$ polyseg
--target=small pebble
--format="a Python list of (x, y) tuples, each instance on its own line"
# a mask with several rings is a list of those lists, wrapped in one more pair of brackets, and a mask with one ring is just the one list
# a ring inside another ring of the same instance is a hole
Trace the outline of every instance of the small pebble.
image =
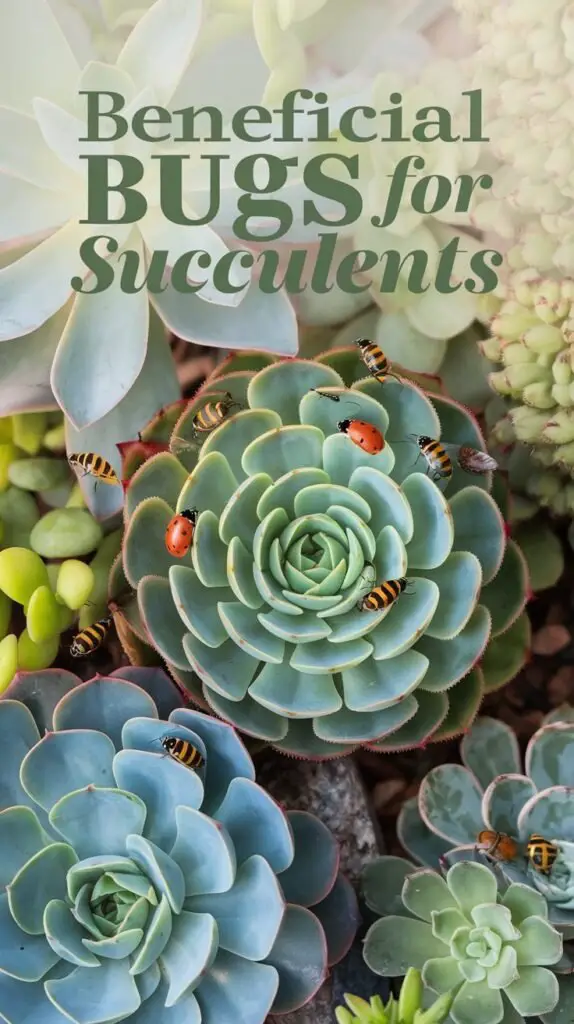
[(562, 666), (549, 682), (547, 689), (548, 697), (552, 706), (559, 705), (567, 701), (571, 701), (574, 693), (574, 666)]
[(553, 625), (547, 625), (535, 633), (532, 642), (532, 649), (533, 653), (544, 656), (551, 656), (562, 650), (569, 645), (571, 638), (570, 634), (564, 625), (555, 624)]

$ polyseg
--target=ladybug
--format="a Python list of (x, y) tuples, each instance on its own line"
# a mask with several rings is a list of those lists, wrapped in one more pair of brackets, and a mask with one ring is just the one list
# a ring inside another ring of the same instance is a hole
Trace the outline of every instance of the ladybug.
[(337, 424), (339, 431), (346, 434), (351, 440), (356, 445), (369, 454), (375, 455), (381, 452), (385, 445), (383, 436), (375, 426), (365, 421), (356, 419), (351, 420), (347, 419), (341, 421)]
[(195, 508), (183, 510), (183, 511), (172, 518), (167, 527), (165, 537), (166, 547), (169, 553), (176, 558), (183, 558), (188, 552), (191, 546), (199, 511)]

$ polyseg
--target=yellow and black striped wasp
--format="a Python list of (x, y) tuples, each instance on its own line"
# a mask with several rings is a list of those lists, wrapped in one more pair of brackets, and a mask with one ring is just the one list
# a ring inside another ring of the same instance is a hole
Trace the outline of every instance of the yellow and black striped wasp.
[(91, 654), (99, 648), (106, 638), (113, 621), (113, 616), (111, 615), (97, 621), (91, 625), (86, 627), (74, 636), (69, 650), (72, 657), (82, 657)]
[(68, 456), (68, 462), (72, 468), (78, 468), (82, 471), (81, 476), (90, 475), (94, 477), (96, 481), (112, 485), (119, 485), (121, 482), (110, 462), (100, 455), (94, 452), (88, 452), (72, 453)]
[(480, 475), (497, 469), (499, 464), (487, 453), (467, 445), (456, 445), (443, 442), (425, 435), (414, 435), (409, 435), (417, 445), (427, 464), (427, 474), (436, 482), (442, 480), (449, 481), (453, 474), (453, 462), (456, 462), (461, 469), (472, 474)]
[[(361, 598), (357, 606), (360, 611), (379, 611), (391, 607), (407, 589), (410, 582), (407, 578), (402, 577), (383, 581), (374, 587), (372, 580), (369, 584), (370, 588), (366, 595)], [(374, 571), (374, 566), (370, 565), (367, 567)]]
[(529, 838), (526, 849), (528, 860), (532, 867), (540, 874), (549, 874), (558, 856), (559, 850), (558, 846), (549, 840), (538, 834), (532, 834)]
[(355, 343), (359, 348), (361, 358), (371, 376), (380, 383), (384, 383), (388, 378), (392, 378), (401, 383), (400, 378), (392, 371), (390, 362), (382, 350), (376, 343), (366, 339), (357, 339)]
[[(202, 440), (202, 437), (211, 433), (225, 421), (232, 409), (241, 407), (239, 403), (235, 401), (229, 392), (224, 392), (219, 399), (214, 395), (210, 396), (205, 405), (194, 415), (191, 425), (192, 435), (195, 443)], [(183, 438), (173, 437), (171, 446), (174, 453), (195, 447), (194, 443), (187, 441)]]
[(161, 745), (166, 753), (176, 761), (184, 766), (194, 770), (202, 767), (204, 763), (204, 758), (198, 749), (189, 741), (176, 736), (168, 736), (161, 738)]

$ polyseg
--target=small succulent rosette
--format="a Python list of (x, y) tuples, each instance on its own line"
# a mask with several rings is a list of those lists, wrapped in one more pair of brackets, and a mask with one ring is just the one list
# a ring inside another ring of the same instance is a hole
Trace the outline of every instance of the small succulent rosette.
[(366, 962), (376, 973), (389, 977), (405, 974), (409, 965), (421, 970), (423, 983), (434, 993), (454, 995), (449, 1015), (455, 1024), (517, 1024), (524, 1017), (549, 1014), (557, 1007), (560, 994), (558, 979), (551, 968), (561, 959), (563, 936), (549, 923), (546, 901), (537, 893), (520, 883), (513, 883), (500, 896), (495, 875), (487, 866), (464, 861), (451, 867), (444, 878), (432, 870), (415, 868), (409, 861), (395, 857), (382, 857), (367, 867), (364, 878), (365, 899), (373, 911), (384, 916), (370, 927), (365, 940), (364, 953)]
[[(253, 764), (236, 732), (221, 721), (181, 707), (180, 694), (161, 670), (129, 669), (81, 684), (73, 675), (55, 670), (19, 676), (0, 706), (0, 732), (3, 752), (0, 827), (0, 871), (4, 891), (0, 898), (0, 1017), (14, 1024), (108, 1024), (129, 1021), (133, 1024), (222, 1024), (227, 1021), (262, 1024), (269, 1012), (282, 1013), (300, 1006), (317, 992), (329, 964), (346, 953), (356, 931), (358, 914), (353, 889), (338, 873), (339, 851), (328, 829), (309, 813), (285, 813), (255, 782)], [(195, 771), (166, 754), (161, 742), (168, 735), (190, 742), (203, 760)]]
[[(525, 562), (517, 545), (506, 537), (502, 516), (490, 493), (491, 477), (465, 474), (454, 459), (454, 473), (446, 488), (431, 480), (413, 434), (484, 449), (478, 425), (467, 410), (442, 395), (428, 394), (407, 380), (373, 380), (353, 347), (330, 351), (318, 360), (273, 361), (258, 354), (230, 359), (187, 408), (174, 427), (170, 453), (157, 454), (135, 473), (126, 494), (123, 570), (138, 599), (128, 611), (134, 629), (158, 651), (194, 700), (244, 731), (293, 755), (321, 758), (343, 755), (366, 743), (381, 751), (403, 749), (456, 735), (472, 722), (484, 694), (506, 683), (522, 665), (528, 643)], [(199, 512), (191, 553), (184, 560), (171, 557), (165, 547), (165, 530), (175, 512), (193, 508)], [(201, 444), (194, 438), (193, 419), (209, 400), (214, 403), (226, 392), (238, 405)], [(409, 578), (409, 589), (391, 607), (369, 612), (356, 607), (375, 581)], [(385, 447), (375, 456), (363, 450), (337, 426), (346, 419), (366, 420), (385, 436)]]
[[(480, 830), (491, 830), (509, 835), (516, 843), (516, 855), (509, 859), (496, 858), (496, 869), (507, 882), (519, 881), (530, 886), (543, 896), (548, 906), (549, 920), (569, 938), (574, 938), (574, 738), (574, 709), (565, 707), (549, 715), (543, 725), (532, 737), (527, 747), (523, 768), (517, 740), (511, 729), (500, 721), (485, 717), (478, 718), (461, 743), (461, 764), (444, 764), (433, 768), (423, 780), (417, 798), (406, 802), (400, 813), (398, 831), (402, 845), (420, 863), (436, 866), (441, 856), (449, 862), (477, 856), (477, 838)], [(526, 855), (526, 842), (533, 833), (540, 835), (557, 846), (557, 856), (548, 873), (539, 872)], [(570, 969), (574, 970), (574, 957), (568, 957)]]

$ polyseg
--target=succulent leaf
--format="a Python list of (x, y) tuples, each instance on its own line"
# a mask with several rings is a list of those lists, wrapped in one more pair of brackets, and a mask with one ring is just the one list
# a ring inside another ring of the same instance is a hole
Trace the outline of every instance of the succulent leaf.
[[(84, 684), (64, 673), (20, 675), (11, 688), (11, 699), (0, 700), (0, 732), (5, 756), (2, 795), (9, 805), (0, 815), (0, 879), (7, 892), (0, 898), (0, 1014), (11, 1020), (25, 1012), (29, 1024), (62, 1024), (68, 1018), (82, 1024), (169, 1021), (184, 1013), (189, 1024), (240, 1018), (246, 1024), (263, 1024), (269, 1013), (294, 1011), (316, 993), (330, 966), (347, 952), (360, 920), (353, 888), (338, 875), (339, 850), (327, 828), (309, 814), (286, 814), (254, 781), (254, 766), (232, 726), (182, 707), (174, 685), (161, 671), (129, 668)], [(165, 736), (175, 736), (190, 744), (202, 760), (194, 770), (161, 748)], [(57, 697), (46, 684), (53, 676)], [(165, 707), (170, 720), (158, 717)]]

